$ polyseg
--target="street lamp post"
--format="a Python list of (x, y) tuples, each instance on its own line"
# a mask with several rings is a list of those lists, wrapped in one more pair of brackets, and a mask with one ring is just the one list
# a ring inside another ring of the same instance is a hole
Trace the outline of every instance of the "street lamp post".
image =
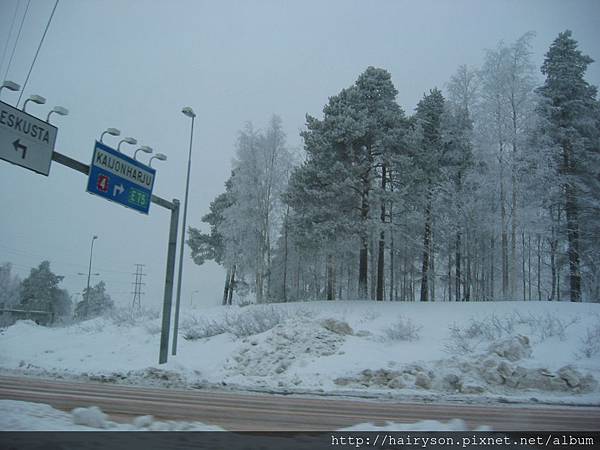
[(87, 286), (85, 304), (85, 317), (87, 318), (89, 310), (89, 297), (90, 283), (92, 264), (92, 260), (94, 241), (99, 237), (95, 235), (94, 235), (91, 242), (90, 257), (89, 262), (89, 266), (87, 282)]
[(189, 185), (191, 166), (191, 159), (194, 124), (194, 120), (196, 115), (191, 107), (184, 107), (181, 112), (192, 119), (191, 126), (187, 171), (183, 218), (182, 225), (182, 230), (179, 259), (178, 278), (174, 326), (173, 342), (172, 347), (172, 355), (176, 355), (177, 347), (177, 340), (179, 316), (182, 279), (183, 260), (186, 226), (186, 221), (189, 189)]

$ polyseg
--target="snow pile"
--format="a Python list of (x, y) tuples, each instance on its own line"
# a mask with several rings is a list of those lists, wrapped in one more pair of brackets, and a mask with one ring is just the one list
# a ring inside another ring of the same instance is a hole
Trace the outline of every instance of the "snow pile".
[(555, 371), (544, 368), (528, 368), (513, 363), (531, 356), (532, 352), (527, 336), (518, 335), (505, 338), (490, 345), (485, 353), (473, 359), (457, 357), (435, 361), (429, 364), (410, 364), (399, 370), (380, 369), (376, 370), (366, 369), (354, 376), (335, 378), (334, 383), (339, 386), (354, 387), (401, 389), (407, 388), (467, 394), (481, 394), (486, 392), (499, 393), (507, 393), (524, 390), (566, 392), (576, 394), (594, 392), (598, 387), (598, 381), (590, 374), (585, 375), (570, 365), (564, 366)]
[(344, 342), (344, 335), (352, 332), (351, 328), (345, 323), (331, 319), (323, 322), (323, 324), (298, 320), (289, 320), (258, 336), (243, 339), (241, 348), (231, 359), (227, 369), (233, 372), (243, 375), (264, 377), (281, 375), (288, 370), (292, 364), (301, 366), (306, 365), (307, 361), (335, 354)]
[(151, 416), (142, 416), (135, 418), (131, 424), (124, 424), (110, 421), (108, 416), (99, 408), (95, 406), (84, 408), (75, 408), (70, 414), (53, 408), (46, 404), (7, 400), (0, 400), (0, 431), (101, 431), (105, 430), (116, 431), (224, 431), (222, 428), (198, 422), (172, 421), (157, 421)]
[(73, 423), (77, 425), (82, 425), (94, 428), (109, 428), (108, 416), (101, 411), (101, 409), (95, 406), (86, 408), (81, 408), (83, 407), (73, 409), (71, 413)]

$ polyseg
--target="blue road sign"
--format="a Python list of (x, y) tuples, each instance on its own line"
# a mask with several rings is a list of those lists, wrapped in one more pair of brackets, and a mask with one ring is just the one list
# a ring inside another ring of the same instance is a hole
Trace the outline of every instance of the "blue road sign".
[(142, 213), (148, 214), (151, 198), (155, 175), (155, 169), (145, 165), (134, 159), (96, 140), (88, 179), (87, 192), (94, 194), (123, 205)]

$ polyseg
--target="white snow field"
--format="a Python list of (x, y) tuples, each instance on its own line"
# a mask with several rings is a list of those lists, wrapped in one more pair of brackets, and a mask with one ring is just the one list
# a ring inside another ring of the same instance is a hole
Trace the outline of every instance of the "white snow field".
[(43, 327), (29, 321), (21, 321), (0, 331), (0, 372), (123, 383), (186, 387), (217, 387), (224, 389), (308, 393), (312, 394), (477, 402), (498, 401), (541, 402), (560, 404), (600, 404), (600, 304), (560, 302), (380, 303), (371, 301), (312, 302), (182, 310), (178, 354), (165, 365), (158, 365), (160, 317), (149, 313), (132, 320), (125, 312), (64, 327)]

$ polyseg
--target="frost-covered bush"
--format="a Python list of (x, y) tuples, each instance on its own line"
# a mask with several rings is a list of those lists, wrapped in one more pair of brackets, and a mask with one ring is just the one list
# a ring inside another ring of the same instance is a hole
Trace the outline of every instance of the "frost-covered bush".
[(597, 355), (600, 355), (600, 316), (597, 316), (597, 321), (592, 326), (587, 328), (585, 335), (580, 339), (580, 345), (578, 355), (580, 357), (591, 358)]
[(415, 324), (408, 318), (400, 316), (398, 320), (383, 330), (384, 338), (389, 341), (414, 341), (419, 339), (419, 333), (422, 327)]
[(481, 339), (475, 342), (474, 341), (475, 336), (473, 333), (473, 328), (462, 329), (455, 323), (449, 326), (450, 335), (448, 340), (443, 347), (445, 351), (452, 354), (462, 354), (471, 353), (481, 341)]
[(301, 310), (295, 310), (291, 312), (284, 308), (271, 306), (263, 305), (245, 308), (235, 311), (229, 311), (225, 313), (221, 319), (216, 319), (210, 320), (193, 318), (187, 319), (181, 327), (184, 339), (193, 340), (209, 337), (225, 333), (229, 333), (237, 337), (245, 337), (262, 333), (271, 329), (292, 317), (307, 316), (311, 314), (307, 311)]
[(144, 324), (144, 328), (147, 333), (151, 335), (156, 335), (160, 333), (162, 329), (162, 325), (155, 321), (154, 321)]
[(541, 315), (535, 315), (531, 313), (525, 315), (517, 311), (500, 317), (492, 314), (483, 318), (471, 318), (466, 326), (461, 327), (454, 323), (449, 328), (449, 338), (445, 345), (445, 351), (451, 353), (462, 354), (474, 351), (481, 343), (495, 341), (506, 337), (513, 336), (518, 333), (537, 338), (538, 342), (553, 337), (557, 337), (561, 340), (565, 340), (568, 328), (579, 322), (579, 317), (561, 318), (549, 312)]
[(119, 307), (120, 308), (114, 308), (108, 311), (106, 315), (116, 326), (133, 326), (142, 323), (158, 319), (159, 317), (159, 312), (155, 310), (145, 309), (135, 309)]
[(251, 308), (246, 308), (242, 311), (234, 313), (229, 313), (225, 314), (224, 319), (228, 332), (238, 337), (245, 337), (262, 333), (271, 329), (288, 319), (290, 317), (290, 313), (282, 308), (278, 308), (271, 306), (259, 306)]
[(226, 325), (222, 322), (218, 322), (214, 320), (209, 320), (202, 318), (197, 318), (194, 317), (187, 319), (182, 323), (181, 328), (183, 336), (186, 340), (195, 340), (214, 336), (228, 332)]
[(528, 326), (530, 335), (536, 336), (540, 340), (544, 340), (551, 337), (557, 337), (561, 340), (566, 340), (566, 332), (569, 327), (579, 322), (579, 317), (561, 318), (548, 312), (544, 315), (536, 316), (530, 313), (526, 316), (523, 316), (516, 311), (515, 316), (518, 323)]

